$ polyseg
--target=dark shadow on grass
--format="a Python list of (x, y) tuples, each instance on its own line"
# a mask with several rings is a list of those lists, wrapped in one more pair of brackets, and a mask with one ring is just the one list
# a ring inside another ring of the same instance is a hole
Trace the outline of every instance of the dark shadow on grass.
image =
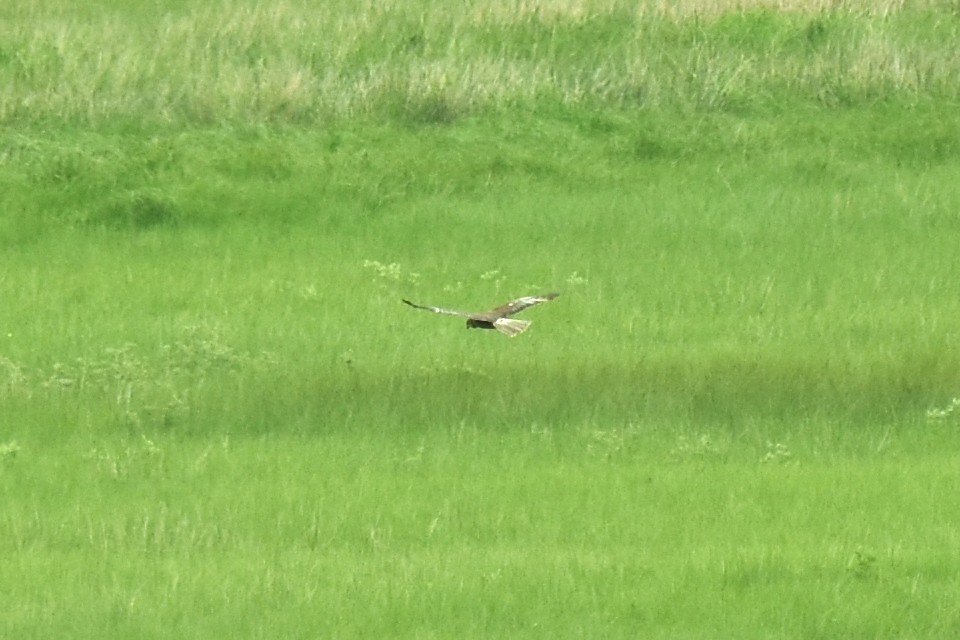
[(117, 196), (94, 210), (80, 222), (81, 226), (97, 227), (115, 229), (144, 230), (153, 228), (174, 226), (180, 223), (183, 217), (181, 208), (175, 198), (161, 191), (155, 190), (135, 190)]
[(323, 371), (289, 380), (279, 395), (259, 399), (249, 410), (263, 419), (257, 421), (265, 431), (288, 426), (312, 432), (357, 428), (388, 431), (468, 425), (486, 429), (522, 429), (535, 424), (563, 428), (567, 426), (644, 424), (656, 428), (695, 427), (720, 424), (734, 428), (763, 420), (795, 425), (821, 421), (863, 428), (921, 418), (928, 407), (960, 388), (960, 370), (944, 360), (855, 367), (851, 363), (779, 362), (732, 358), (705, 363), (650, 361), (551, 368), (537, 365), (519, 365), (486, 371), (473, 367), (399, 371), (388, 376), (367, 374), (361, 370)]

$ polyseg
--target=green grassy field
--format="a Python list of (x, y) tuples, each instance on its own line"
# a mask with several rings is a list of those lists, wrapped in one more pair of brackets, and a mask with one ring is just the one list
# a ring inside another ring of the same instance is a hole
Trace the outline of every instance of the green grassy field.
[[(960, 16), (956, 2), (617, 2), (502, 2), (259, 3), (67, 3), (6, 2), (0, 12), (0, 380), (0, 637), (831, 638), (956, 638), (960, 632), (960, 231)], [(534, 325), (515, 340), (404, 306), (399, 299), (471, 309), (556, 289), (559, 299), (523, 313)]]

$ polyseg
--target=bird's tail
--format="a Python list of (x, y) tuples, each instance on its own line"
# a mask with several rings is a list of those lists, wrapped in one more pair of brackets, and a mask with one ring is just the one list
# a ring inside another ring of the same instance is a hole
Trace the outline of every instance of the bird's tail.
[(508, 318), (500, 318), (494, 321), (494, 327), (500, 332), (509, 337), (514, 337), (525, 331), (530, 326), (531, 321)]

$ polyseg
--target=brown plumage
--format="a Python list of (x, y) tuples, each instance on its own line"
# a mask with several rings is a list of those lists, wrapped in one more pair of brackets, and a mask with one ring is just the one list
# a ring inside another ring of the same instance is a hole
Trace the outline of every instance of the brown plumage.
[(514, 337), (527, 329), (531, 323), (530, 321), (514, 319), (511, 316), (525, 309), (543, 302), (550, 301), (557, 297), (559, 293), (550, 293), (542, 296), (527, 296), (519, 298), (486, 312), (471, 313), (450, 309), (416, 304), (406, 299), (401, 300), (406, 304), (415, 308), (442, 314), (459, 316), (467, 318), (466, 324), (467, 328), (495, 329), (509, 337)]

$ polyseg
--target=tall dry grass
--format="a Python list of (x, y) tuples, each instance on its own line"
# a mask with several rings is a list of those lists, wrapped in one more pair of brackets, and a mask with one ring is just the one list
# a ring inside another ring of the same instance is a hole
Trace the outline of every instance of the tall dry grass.
[(960, 58), (953, 53), (959, 27), (947, 3), (892, 1), (883, 2), (814, 0), (657, 2), (630, 3), (613, 0), (504, 3), (482, 0), (456, 6), (425, 1), (322, 5), (285, 0), (277, 3), (233, 2), (177, 10), (144, 12), (70, 7), (53, 2), (7, 6), (0, 30), (0, 123), (61, 120), (92, 122), (114, 119), (208, 122), (239, 120), (309, 122), (344, 116), (394, 115), (441, 122), (463, 114), (511, 106), (602, 104), (646, 108), (719, 109), (764, 106), (797, 100), (832, 105), (887, 98), (960, 97)]

